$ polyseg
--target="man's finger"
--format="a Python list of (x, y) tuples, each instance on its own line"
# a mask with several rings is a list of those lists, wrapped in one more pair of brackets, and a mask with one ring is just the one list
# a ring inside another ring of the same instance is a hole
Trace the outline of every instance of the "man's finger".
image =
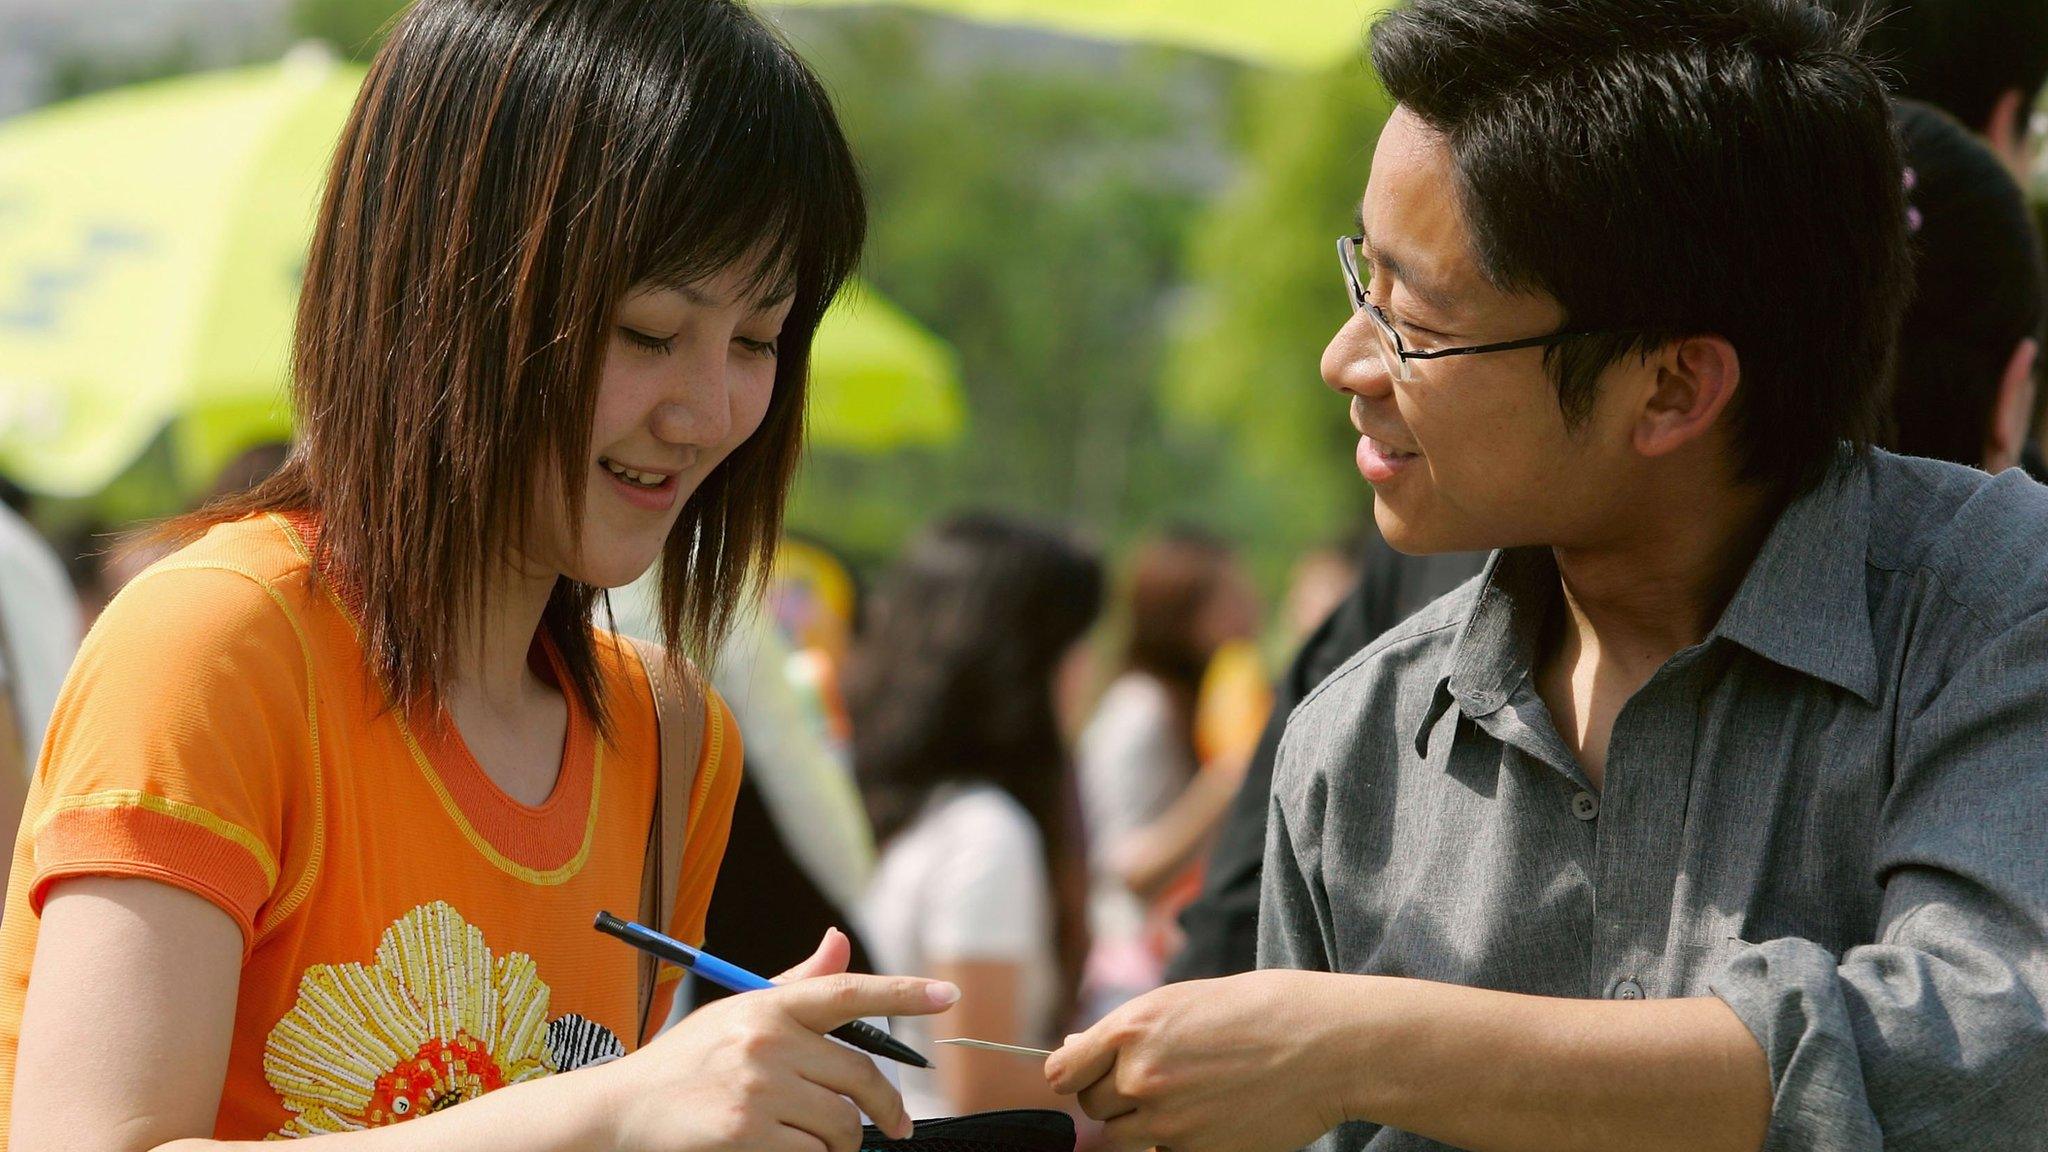
[(1047, 1081), (1052, 1090), (1062, 1095), (1074, 1095), (1105, 1077), (1114, 1066), (1118, 1050), (1106, 1030), (1099, 1026), (1084, 1033), (1068, 1036), (1064, 1044), (1047, 1059), (1045, 1066)]
[[(1143, 1152), (1157, 1147), (1156, 1141), (1147, 1130), (1143, 1118), (1133, 1113), (1128, 1113), (1104, 1125), (1098, 1147), (1105, 1152)], [(1156, 1152), (1169, 1152), (1160, 1147)]]
[(909, 977), (889, 977), (844, 973), (797, 981), (774, 990), (772, 994), (782, 998), (790, 1017), (802, 1027), (822, 1034), (863, 1017), (931, 1015), (948, 1009), (959, 1000), (960, 990), (952, 983)]
[(1079, 1091), (1077, 1098), (1085, 1114), (1098, 1121), (1110, 1121), (1127, 1116), (1137, 1111), (1137, 1104), (1120, 1093), (1114, 1083), (1114, 1076), (1107, 1074)]
[(850, 962), (851, 950), (848, 938), (836, 928), (828, 928), (812, 955), (773, 979), (777, 984), (844, 972)]

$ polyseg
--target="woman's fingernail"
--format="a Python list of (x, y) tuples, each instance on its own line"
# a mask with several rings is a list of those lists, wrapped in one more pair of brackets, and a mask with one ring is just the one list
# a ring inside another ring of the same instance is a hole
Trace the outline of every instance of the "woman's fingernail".
[(1082, 1034), (1069, 1034), (1064, 1039), (1062, 1047), (1074, 1044), (1080, 1038)]
[(927, 985), (927, 991), (932, 1003), (939, 1007), (948, 1007), (959, 1001), (961, 994), (959, 989), (954, 983), (939, 981)]

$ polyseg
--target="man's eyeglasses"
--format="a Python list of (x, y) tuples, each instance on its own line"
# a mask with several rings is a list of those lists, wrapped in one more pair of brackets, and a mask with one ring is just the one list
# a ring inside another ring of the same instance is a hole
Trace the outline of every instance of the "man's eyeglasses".
[(1407, 350), (1398, 332), (1381, 309), (1369, 300), (1359, 269), (1363, 254), (1364, 235), (1340, 237), (1338, 244), (1340, 263), (1346, 279), (1352, 312), (1367, 311), (1383, 364), (1391, 377), (1399, 383), (1412, 383), (1416, 376), (1410, 362), (1550, 346), (1575, 338), (1597, 334), (1589, 331), (1562, 331), (1543, 336), (1497, 343), (1423, 351)]

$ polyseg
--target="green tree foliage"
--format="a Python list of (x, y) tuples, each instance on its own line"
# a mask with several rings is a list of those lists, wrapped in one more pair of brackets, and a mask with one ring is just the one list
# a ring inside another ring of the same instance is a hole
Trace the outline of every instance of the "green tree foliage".
[(1008, 507), (1075, 520), (1116, 542), (1162, 518), (1201, 519), (1232, 487), (1220, 434), (1195, 426), (1167, 428), (1153, 386), (1161, 368), (1169, 304), (1183, 278), (1187, 234), (1201, 211), (1233, 174), (1226, 130), (1240, 68), (1150, 47), (1113, 47), (998, 30), (897, 11), (785, 12), (786, 29), (827, 80), (869, 179), (873, 213), (867, 280), (954, 345), (960, 354), (969, 408), (969, 431), (953, 449), (873, 459), (816, 453), (794, 513), (797, 525), (863, 555), (887, 554), (908, 530), (963, 505)]
[(1192, 274), (1196, 285), (1180, 318), (1160, 389), (1175, 422), (1227, 430), (1230, 455), (1245, 468), (1235, 522), (1226, 527), (1269, 563), (1357, 529), (1371, 496), (1352, 463), (1356, 441), (1342, 401), (1319, 380), (1320, 353), (1349, 313), (1335, 257), (1335, 238), (1353, 230), (1374, 144), (1391, 109), (1366, 67), (1355, 63), (1325, 75), (1263, 75), (1247, 93), (1243, 179), (1207, 213), (1193, 235)]
[(294, 0), (291, 12), (292, 28), (298, 36), (323, 40), (350, 59), (367, 61), (384, 39), (389, 21), (407, 6), (407, 0)]

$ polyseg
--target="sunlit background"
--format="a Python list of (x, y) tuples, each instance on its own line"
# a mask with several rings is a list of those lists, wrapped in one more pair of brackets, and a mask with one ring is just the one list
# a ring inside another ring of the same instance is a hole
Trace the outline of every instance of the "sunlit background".
[[(952, 509), (992, 506), (1061, 517), (1117, 551), (1152, 526), (1191, 522), (1236, 541), (1270, 593), (1303, 550), (1362, 530), (1369, 494), (1353, 470), (1344, 408), (1317, 380), (1317, 357), (1346, 312), (1329, 247), (1349, 224), (1384, 107), (1361, 62), (1371, 0), (1090, 4), (1072, 0), (951, 0), (921, 9), (839, 4), (776, 5), (766, 10), (829, 82), (869, 179), (874, 225), (862, 284), (821, 341), (813, 449), (791, 522), (866, 568), (886, 560), (915, 528)], [(0, 0), (0, 473), (28, 492), (32, 518), (72, 556), (130, 520), (172, 512), (205, 494), (240, 450), (288, 429), (282, 396), (293, 252), (317, 183), (317, 162), (397, 0)], [(124, 262), (173, 261), (178, 272), (115, 287)], [(36, 324), (45, 344), (31, 356), (20, 338)]]

